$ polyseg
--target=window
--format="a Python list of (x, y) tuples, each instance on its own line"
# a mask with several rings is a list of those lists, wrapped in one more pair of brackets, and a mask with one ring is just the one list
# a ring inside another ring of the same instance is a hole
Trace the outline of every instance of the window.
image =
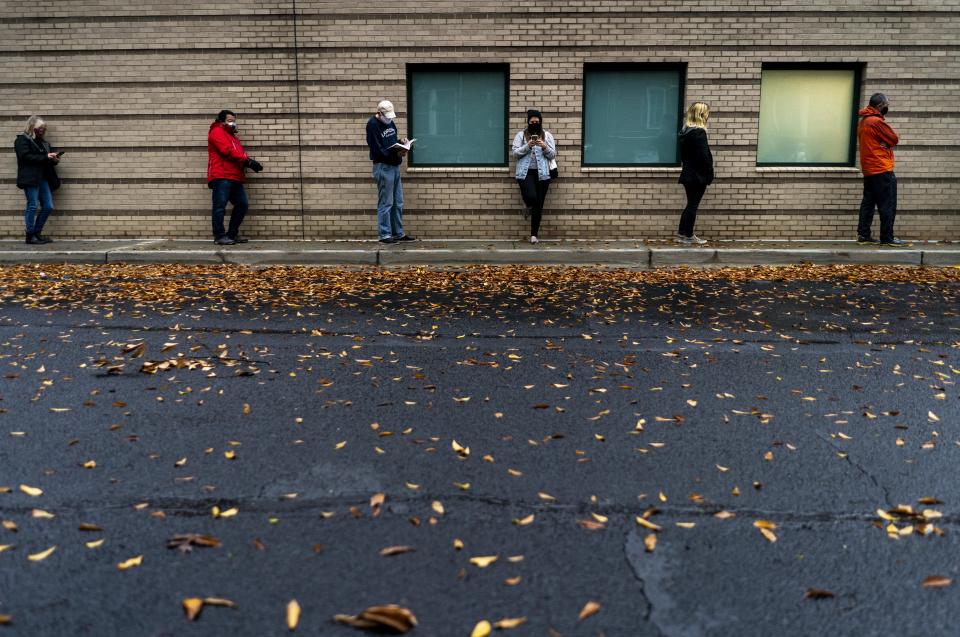
[(433, 65), (408, 65), (408, 73), (409, 137), (418, 139), (410, 154), (410, 166), (507, 166), (507, 120), (508, 66), (495, 64), (437, 64)]
[(856, 123), (860, 86), (860, 67), (835, 65), (806, 65), (800, 66), (764, 65), (761, 75), (760, 112), (757, 157), (757, 165), (817, 165), (850, 166), (854, 164)]
[(669, 166), (678, 164), (678, 133), (681, 121), (684, 67), (680, 65), (632, 64), (586, 64), (584, 70), (583, 124), (583, 166), (629, 166), (634, 165)]

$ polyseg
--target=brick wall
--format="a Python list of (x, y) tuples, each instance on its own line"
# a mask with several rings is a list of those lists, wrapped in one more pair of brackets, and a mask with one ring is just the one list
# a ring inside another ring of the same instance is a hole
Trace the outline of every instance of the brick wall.
[[(0, 2), (0, 138), (9, 140), (6, 161), (0, 162), (0, 236), (21, 237), (23, 196), (16, 186), (12, 140), (31, 112), (47, 118), (50, 141), (68, 151), (59, 171), (64, 181), (47, 231), (59, 237), (209, 236), (209, 191), (205, 188), (206, 128), (221, 107), (239, 112), (243, 143), (268, 169), (249, 181), (251, 209), (245, 228), (250, 236), (266, 238), (354, 238), (375, 236), (375, 191), (364, 141), (363, 125), (381, 98), (395, 102), (401, 132), (406, 131), (406, 63), (496, 61), (510, 64), (510, 136), (523, 125), (525, 108), (539, 106), (559, 145), (562, 178), (551, 186), (541, 234), (544, 238), (662, 238), (673, 233), (684, 198), (674, 169), (581, 169), (580, 158), (583, 64), (591, 62), (686, 62), (685, 100), (704, 99), (713, 107), (710, 131), (718, 177), (702, 203), (697, 232), (712, 238), (850, 238), (854, 233), (862, 180), (856, 169), (756, 169), (756, 153), (761, 65), (765, 62), (865, 62), (862, 96), (883, 90), (892, 99), (891, 123), (900, 131), (898, 235), (910, 238), (960, 239), (960, 121), (960, 0), (897, 0), (869, 6), (837, 0), (704, 2), (594, 0), (546, 3), (434, 0), (396, 0), (383, 6), (327, 0), (234, 0), (227, 2), (86, 0), (36, 1), (28, 6), (4, 0)], [(512, 169), (405, 169), (406, 223), (409, 233), (425, 237), (519, 238), (525, 235)], [(544, 40), (529, 36), (533, 24), (548, 34)]]

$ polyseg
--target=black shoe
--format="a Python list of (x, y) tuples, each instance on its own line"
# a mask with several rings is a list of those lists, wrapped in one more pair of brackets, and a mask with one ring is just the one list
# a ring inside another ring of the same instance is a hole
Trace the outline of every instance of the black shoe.
[(220, 245), (233, 245), (237, 242), (225, 235), (215, 239), (215, 244)]
[(894, 238), (889, 241), (885, 241), (880, 243), (881, 246), (903, 248), (910, 247), (912, 244), (897, 238)]
[(863, 245), (875, 245), (879, 243), (877, 240), (870, 236), (858, 236), (857, 243)]
[(44, 245), (44, 243), (37, 235), (31, 234), (27, 234), (26, 237), (25, 243), (31, 245)]
[(404, 235), (396, 238), (396, 241), (401, 242), (408, 242), (415, 241), (417, 240), (413, 237), (408, 235)]
[(393, 244), (397, 243), (397, 239), (396, 239), (392, 237), (385, 237), (387, 238), (383, 238), (379, 239), (379, 242), (385, 244)]
[(241, 244), (246, 243), (250, 240), (245, 237), (243, 237), (239, 235), (228, 235), (228, 237), (232, 239), (236, 244)]

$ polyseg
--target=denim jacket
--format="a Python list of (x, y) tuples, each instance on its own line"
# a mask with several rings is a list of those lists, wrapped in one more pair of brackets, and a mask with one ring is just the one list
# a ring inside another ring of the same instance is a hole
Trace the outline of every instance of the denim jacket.
[(518, 158), (515, 176), (519, 180), (525, 179), (529, 169), (531, 161), (535, 159), (540, 182), (550, 180), (548, 162), (556, 157), (556, 150), (555, 141), (550, 131), (545, 131), (543, 140), (546, 145), (546, 150), (539, 147), (530, 148), (524, 135), (524, 131), (520, 130), (514, 138), (512, 146), (512, 155)]

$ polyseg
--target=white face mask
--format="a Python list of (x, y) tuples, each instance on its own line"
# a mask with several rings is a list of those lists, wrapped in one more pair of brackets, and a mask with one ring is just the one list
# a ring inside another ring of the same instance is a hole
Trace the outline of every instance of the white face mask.
[(380, 117), (383, 122), (387, 124), (393, 123), (394, 119), (395, 118), (390, 118), (385, 115), (387, 114), (381, 113), (380, 112)]
[(234, 121), (232, 122), (227, 122), (226, 124), (229, 128), (234, 129), (238, 128), (237, 127), (237, 123)]

